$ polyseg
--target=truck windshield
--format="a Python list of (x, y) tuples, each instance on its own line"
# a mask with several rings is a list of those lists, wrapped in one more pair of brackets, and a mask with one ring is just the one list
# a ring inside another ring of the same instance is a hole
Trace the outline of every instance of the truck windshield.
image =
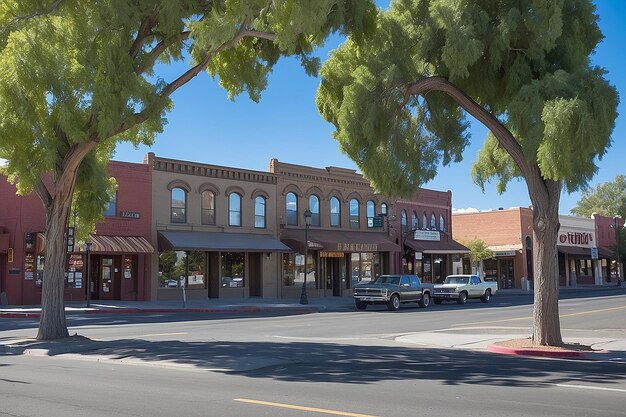
[(379, 276), (376, 280), (375, 283), (380, 284), (389, 284), (398, 285), (400, 281), (400, 277), (398, 276), (387, 276), (381, 275), (383, 276)]
[(445, 279), (445, 284), (455, 284), (459, 285), (460, 284), (465, 285), (469, 283), (469, 277), (450, 276)]

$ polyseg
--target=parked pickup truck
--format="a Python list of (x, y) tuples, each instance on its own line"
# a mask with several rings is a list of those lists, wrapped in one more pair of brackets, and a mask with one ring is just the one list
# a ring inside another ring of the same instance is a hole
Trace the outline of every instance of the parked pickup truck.
[(354, 290), (354, 296), (356, 308), (363, 311), (370, 304), (385, 304), (390, 311), (398, 310), (401, 303), (413, 302), (417, 302), (420, 307), (425, 308), (430, 304), (431, 289), (422, 285), (419, 278), (415, 275), (381, 275), (376, 280), (369, 282), (355, 285)]
[(458, 304), (465, 304), (466, 300), (470, 298), (478, 298), (484, 303), (488, 303), (492, 295), (495, 295), (497, 291), (497, 283), (493, 281), (486, 282), (481, 280), (479, 276), (475, 275), (448, 275), (443, 284), (434, 285), (432, 296), (436, 304), (440, 304), (444, 301), (456, 300)]

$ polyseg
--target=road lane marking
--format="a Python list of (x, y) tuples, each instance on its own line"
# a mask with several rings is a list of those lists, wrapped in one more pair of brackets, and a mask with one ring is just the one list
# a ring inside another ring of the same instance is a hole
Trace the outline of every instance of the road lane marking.
[(615, 392), (626, 393), (626, 389), (608, 388), (603, 387), (587, 386), (581, 385), (559, 384), (555, 384), (555, 386), (560, 387), (568, 388), (583, 389), (591, 390), (606, 391)]
[(320, 413), (327, 414), (344, 416), (353, 417), (378, 417), (376, 416), (356, 413), (346, 412), (335, 410), (326, 409), (294, 405), (282, 403), (271, 402), (248, 399), (236, 398), (233, 400), (235, 401), (259, 405), (262, 405), (290, 409)]
[(189, 334), (185, 332), (180, 332), (178, 333), (162, 333), (150, 334), (146, 334), (135, 336), (138, 337), (146, 337), (165, 336), (174, 336), (181, 335), (185, 335)]
[[(469, 324), (476, 325), (495, 323), (500, 323), (514, 321), (528, 320), (532, 320), (534, 318), (531, 316), (524, 317), (520, 317), (504, 319), (484, 321), (480, 322), (476, 322), (461, 324), (454, 324), (450, 327), (456, 327), (465, 326)], [(563, 318), (576, 316), (587, 315), (609, 311), (626, 309), (626, 306), (619, 306), (617, 307), (606, 308), (604, 309), (592, 310), (566, 314), (560, 314), (559, 317)]]

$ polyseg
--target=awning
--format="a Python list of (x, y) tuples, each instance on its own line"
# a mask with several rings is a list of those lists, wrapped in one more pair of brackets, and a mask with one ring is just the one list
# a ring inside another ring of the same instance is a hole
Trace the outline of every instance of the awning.
[(94, 235), (90, 235), (90, 240), (92, 244), (91, 251), (93, 253), (118, 253), (131, 254), (135, 253), (140, 254), (151, 253), (155, 253), (153, 246), (143, 237), (115, 236)]
[(270, 235), (262, 234), (238, 233), (215, 232), (193, 231), (158, 231), (158, 238), (159, 251), (170, 250), (193, 251), (233, 251), (256, 252), (291, 252), (290, 248), (286, 246), (277, 239)]
[[(565, 246), (557, 245), (558, 251), (564, 254), (589, 258), (592, 256), (591, 252), (591, 248), (587, 248), (570, 246)], [(598, 248), (598, 258), (613, 258), (615, 255), (611, 250), (604, 248)]]
[[(393, 242), (389, 240), (385, 234), (377, 232), (363, 232), (339, 230), (322, 230), (309, 228), (308, 233), (308, 248), (314, 250), (323, 250), (341, 252), (396, 252), (400, 251), (400, 247)], [(304, 251), (304, 229), (284, 229), (281, 233), (281, 241), (286, 244), (293, 250), (300, 253)]]
[(7, 233), (3, 233), (1, 234), (0, 235), (0, 253), (5, 253), (8, 251), (9, 245), (9, 239), (10, 235)]
[(407, 240), (404, 244), (417, 252), (436, 254), (454, 254), (469, 253), (470, 251), (468, 248), (452, 239), (447, 238), (440, 241), (425, 241)]

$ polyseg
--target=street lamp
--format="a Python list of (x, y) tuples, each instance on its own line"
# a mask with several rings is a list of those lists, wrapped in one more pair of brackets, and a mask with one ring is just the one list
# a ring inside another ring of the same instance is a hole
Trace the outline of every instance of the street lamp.
[(90, 254), (92, 246), (92, 243), (88, 240), (85, 245), (86, 249), (86, 301), (87, 299), (86, 307), (89, 308), (90, 306), (90, 291), (91, 293), (90, 284)]
[(308, 247), (308, 229), (311, 223), (311, 219), (312, 215), (311, 211), (307, 209), (304, 213), (305, 224), (304, 251), (304, 277), (301, 294), (300, 300), (300, 304), (308, 304), (308, 300), (306, 288), (307, 280), (307, 269)]
[(619, 216), (615, 216), (613, 217), (614, 223), (614, 228), (616, 240), (616, 256), (617, 278), (617, 282), (619, 286), (621, 283), (620, 257), (619, 250), (619, 229), (620, 225), (619, 224), (619, 220), (622, 218)]

